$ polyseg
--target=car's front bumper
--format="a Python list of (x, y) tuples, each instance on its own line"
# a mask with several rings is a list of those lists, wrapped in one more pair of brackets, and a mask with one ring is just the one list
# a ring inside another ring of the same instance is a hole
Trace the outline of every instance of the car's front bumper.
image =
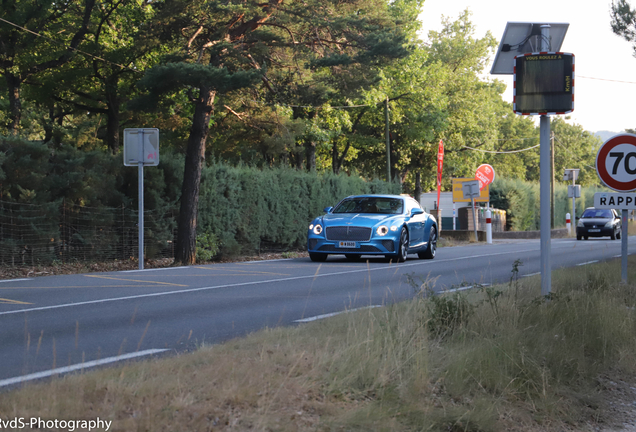
[(577, 236), (588, 237), (597, 237), (612, 236), (614, 232), (615, 228), (614, 226), (610, 227), (606, 227), (604, 226), (599, 228), (585, 227), (578, 227), (577, 225), (576, 232)]
[(323, 237), (309, 235), (307, 243), (308, 252), (313, 253), (340, 254), (380, 255), (393, 254), (397, 249), (398, 239), (393, 237), (373, 238), (367, 241), (346, 241), (328, 240)]

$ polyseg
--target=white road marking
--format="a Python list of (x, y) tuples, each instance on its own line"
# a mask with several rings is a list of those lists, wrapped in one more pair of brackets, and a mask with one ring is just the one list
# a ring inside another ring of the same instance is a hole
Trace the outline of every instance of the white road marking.
[(576, 264), (576, 266), (582, 266), (590, 264), (597, 263), (600, 261), (598, 260), (592, 260), (594, 261), (590, 261), (582, 263)]
[(169, 270), (178, 269), (186, 269), (191, 267), (189, 266), (181, 266), (177, 267), (166, 267), (162, 268), (142, 269), (131, 270), (119, 271), (122, 273), (146, 272), (157, 271)]
[(264, 260), (257, 260), (240, 262), (236, 263), (238, 264), (249, 264), (262, 263), (266, 263), (280, 261), (286, 261), (295, 259), (293, 258), (280, 258), (282, 259)]
[(29, 278), (19, 278), (21, 279), (16, 279), (0, 280), (0, 283), (11, 282), (21, 281), (25, 281), (32, 280)]
[(485, 287), (491, 285), (489, 284), (481, 284), (477, 285), (474, 285), (463, 287), (452, 289), (440, 291), (440, 293), (457, 292), (472, 289), (476, 287)]
[(103, 359), (86, 362), (69, 366), (16, 377), (2, 380), (0, 380), (0, 387), (23, 383), (25, 382), (42, 378), (46, 378), (54, 375), (67, 373), (121, 361), (130, 359), (169, 351), (168, 349), (148, 349), (150, 350), (141, 351)]
[(534, 273), (522, 275), (522, 277), (529, 277), (537, 275), (540, 275), (541, 273), (542, 272), (537, 272), (535, 273)]
[(379, 308), (383, 305), (373, 305), (369, 306), (360, 308), (352, 309), (320, 315), (301, 319), (292, 321), (298, 323), (304, 323), (311, 322), (339, 315), (343, 313), (353, 312), (373, 308)]

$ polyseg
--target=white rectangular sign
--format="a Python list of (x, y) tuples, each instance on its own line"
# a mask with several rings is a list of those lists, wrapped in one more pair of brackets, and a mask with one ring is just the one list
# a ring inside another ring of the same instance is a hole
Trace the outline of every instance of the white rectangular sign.
[(138, 166), (140, 159), (140, 148), (139, 135), (143, 133), (143, 165), (150, 166), (157, 166), (159, 162), (159, 130), (156, 128), (126, 128), (124, 131), (124, 166)]
[(568, 198), (580, 198), (581, 196), (581, 186), (579, 185), (568, 185)]
[(479, 197), (480, 195), (479, 180), (474, 180), (472, 181), (467, 181), (462, 183), (463, 195), (464, 199), (467, 199)]
[(594, 196), (594, 207), (601, 209), (615, 209), (636, 210), (636, 193), (615, 193), (597, 192)]

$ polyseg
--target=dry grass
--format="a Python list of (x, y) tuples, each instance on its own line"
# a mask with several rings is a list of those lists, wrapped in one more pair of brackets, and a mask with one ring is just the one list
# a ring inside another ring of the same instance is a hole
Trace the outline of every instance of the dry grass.
[(539, 278), (515, 280), (504, 286), (483, 288), (466, 294), (451, 293), (428, 298), (426, 281), (413, 284), (415, 299), (388, 307), (349, 313), (297, 327), (267, 329), (237, 340), (164, 359), (132, 362), (123, 366), (67, 376), (0, 394), (0, 415), (2, 419), (34, 416), (52, 419), (102, 418), (113, 421), (112, 431), (192, 431), (225, 430), (286, 431), (331, 430), (390, 431), (541, 431), (586, 430), (621, 419), (606, 405), (612, 390), (609, 384), (629, 380), (636, 375), (636, 298), (634, 287), (619, 285), (621, 263), (617, 262), (553, 272), (554, 296), (548, 301), (539, 297)]

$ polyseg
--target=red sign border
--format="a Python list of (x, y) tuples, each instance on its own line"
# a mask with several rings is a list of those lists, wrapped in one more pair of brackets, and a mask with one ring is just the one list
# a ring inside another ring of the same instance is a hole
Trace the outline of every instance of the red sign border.
[[(596, 157), (595, 164), (597, 174), (602, 183), (611, 189), (620, 192), (629, 192), (636, 189), (636, 179), (629, 182), (620, 182), (613, 179), (605, 167), (605, 162), (610, 151), (615, 147), (622, 144), (632, 144), (636, 149), (636, 135), (628, 134), (620, 134), (609, 139), (600, 147)], [(603, 163), (599, 164), (599, 159), (602, 159)]]

